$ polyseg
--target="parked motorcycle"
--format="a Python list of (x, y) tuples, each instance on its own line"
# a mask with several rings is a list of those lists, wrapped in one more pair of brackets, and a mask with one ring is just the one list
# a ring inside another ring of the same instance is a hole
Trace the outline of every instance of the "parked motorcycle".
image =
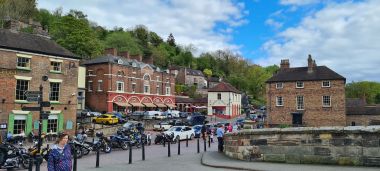
[(0, 145), (0, 158), (1, 168), (9, 170), (8, 169), (20, 168), (21, 166), (26, 169), (27, 167), (28, 169), (29, 161), (30, 157), (26, 149), (22, 147), (17, 147), (13, 145), (8, 143), (5, 143)]
[(165, 142), (171, 142), (172, 144), (177, 142), (173, 140), (174, 138), (174, 133), (173, 133), (169, 135), (165, 134), (166, 133), (163, 133), (156, 135), (155, 141), (154, 139), (155, 144), (163, 144)]
[(98, 132), (94, 135), (96, 135), (97, 140), (96, 140), (92, 143), (84, 142), (87, 144), (91, 145), (93, 151), (101, 150), (105, 152), (105, 153), (109, 153), (113, 150), (112, 149), (110, 145), (107, 141), (102, 132)]
[(112, 147), (119, 147), (123, 149), (123, 150), (127, 150), (128, 148), (128, 144), (130, 141), (130, 139), (123, 134), (122, 131), (117, 131), (117, 134), (110, 136), (110, 139), (109, 140)]

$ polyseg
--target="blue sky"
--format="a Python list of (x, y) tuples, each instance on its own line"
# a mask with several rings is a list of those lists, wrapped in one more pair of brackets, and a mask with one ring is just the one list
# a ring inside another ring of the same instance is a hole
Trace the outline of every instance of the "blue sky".
[(227, 49), (240, 54), (254, 63), (265, 66), (275, 64), (279, 65), (280, 59), (289, 59), (291, 67), (298, 67), (306, 65), (307, 54), (311, 54), (316, 61), (317, 65), (325, 65), (347, 78), (347, 82), (364, 80), (375, 81), (380, 81), (380, 72), (378, 68), (380, 61), (380, 36), (377, 36), (380, 29), (380, 0), (246, 0), (242, 1), (234, 0), (138, 0), (55, 0), (38, 0), (38, 7), (53, 10), (62, 7), (64, 12), (74, 9), (80, 10), (87, 14), (89, 19), (104, 27), (111, 29), (116, 26), (129, 29), (139, 24), (145, 25), (150, 29), (166, 39), (169, 33), (173, 33), (177, 43), (186, 46), (191, 45), (195, 47), (194, 54), (198, 55), (203, 52), (215, 51), (219, 49)]

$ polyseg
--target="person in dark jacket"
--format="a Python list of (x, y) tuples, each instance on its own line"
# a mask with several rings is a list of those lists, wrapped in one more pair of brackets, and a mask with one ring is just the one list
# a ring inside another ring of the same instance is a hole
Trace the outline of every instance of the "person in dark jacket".
[(69, 144), (67, 144), (69, 137), (66, 133), (62, 133), (58, 135), (58, 139), (56, 143), (52, 148), (49, 154), (47, 168), (48, 166), (48, 171), (71, 171), (72, 169), (71, 153), (71, 149)]

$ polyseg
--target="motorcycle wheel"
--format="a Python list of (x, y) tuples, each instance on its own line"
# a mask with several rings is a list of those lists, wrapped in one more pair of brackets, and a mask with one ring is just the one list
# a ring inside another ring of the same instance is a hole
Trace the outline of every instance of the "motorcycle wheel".
[(28, 169), (29, 167), (29, 157), (24, 157), (22, 160), (22, 166), (24, 169)]
[(82, 157), (83, 155), (83, 153), (82, 148), (78, 147), (76, 147), (76, 151), (77, 157), (78, 159)]
[(111, 146), (107, 143), (105, 143), (103, 149), (104, 152), (106, 153), (110, 153), (112, 150)]
[(127, 142), (125, 141), (124, 141), (120, 143), (121, 148), (124, 150), (128, 150), (128, 146), (129, 147)]
[(90, 151), (90, 150), (85, 147), (83, 147), (81, 148), (83, 155), (88, 155)]

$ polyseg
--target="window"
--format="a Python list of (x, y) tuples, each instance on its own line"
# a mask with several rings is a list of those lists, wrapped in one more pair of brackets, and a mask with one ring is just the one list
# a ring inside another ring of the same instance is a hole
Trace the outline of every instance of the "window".
[(144, 93), (145, 93), (149, 94), (150, 92), (150, 86), (148, 85), (144, 85)]
[(29, 81), (27, 80), (17, 80), (16, 91), (16, 100), (25, 100), (27, 99), (25, 95), (25, 91), (27, 91), (29, 86)]
[(331, 107), (331, 97), (329, 96), (323, 96), (322, 99), (322, 106), (325, 107)]
[(117, 91), (122, 92), (124, 92), (124, 82), (117, 81), (116, 84), (117, 82)]
[(92, 70), (88, 70), (88, 76), (94, 76), (94, 71)]
[(149, 81), (150, 81), (150, 77), (147, 73), (146, 76), (145, 74), (143, 79)]
[(55, 82), (51, 82), (50, 85), (50, 89), (49, 100), (52, 101), (59, 101), (59, 95), (60, 87), (60, 83)]
[(17, 67), (25, 68), (29, 68), (30, 70), (30, 58), (20, 57), (18, 57), (17, 60)]
[(296, 102), (297, 104), (297, 110), (304, 110), (304, 97), (302, 96), (297, 96)]
[(279, 96), (277, 97), (276, 98), (276, 106), (283, 106), (283, 97)]
[(91, 92), (92, 91), (92, 87), (93, 87), (92, 81), (88, 81), (88, 91)]
[(158, 96), (160, 93), (160, 86), (158, 84), (156, 87), (156, 92)]
[(283, 87), (283, 83), (276, 83), (276, 89), (282, 89)]
[(158, 76), (156, 76), (156, 80), (159, 81), (160, 81), (160, 77)]
[(51, 61), (51, 71), (60, 72), (61, 72), (61, 67), (62, 63), (61, 62)]
[(220, 100), (221, 100), (221, 93), (218, 93), (217, 95), (217, 99)]
[(303, 82), (297, 81), (296, 84), (296, 88), (304, 88), (304, 83)]
[[(58, 117), (52, 117), (48, 116), (50, 117), (48, 120), (47, 126), (47, 130), (48, 132), (52, 132), (54, 133), (58, 131)], [(57, 115), (53, 115), (51, 116), (55, 116)]]
[(322, 87), (330, 87), (330, 81), (323, 81), (322, 83)]
[(98, 80), (98, 86), (97, 91), (103, 91), (103, 81), (102, 80)]
[(135, 93), (136, 91), (136, 83), (132, 83), (132, 93)]
[(26, 119), (27, 115), (15, 115), (14, 118), (14, 129), (13, 134), (20, 134), (23, 130), (25, 134), (26, 123)]
[(166, 82), (169, 83), (170, 79), (168, 78), (167, 77)]
[(170, 91), (170, 87), (166, 87), (166, 95), (170, 95), (171, 94)]

